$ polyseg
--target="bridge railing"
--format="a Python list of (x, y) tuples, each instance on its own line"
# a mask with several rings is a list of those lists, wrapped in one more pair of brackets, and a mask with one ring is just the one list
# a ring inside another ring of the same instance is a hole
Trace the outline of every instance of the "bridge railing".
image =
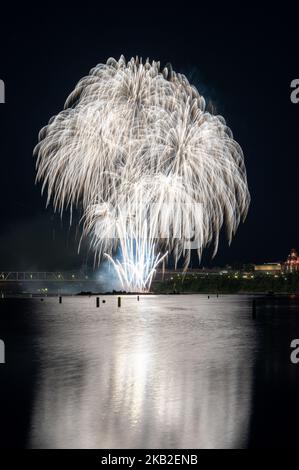
[(70, 282), (81, 282), (91, 280), (88, 275), (81, 272), (74, 273), (54, 272), (50, 272), (20, 271), (0, 271), (0, 282), (29, 282), (40, 281), (63, 282), (67, 281)]

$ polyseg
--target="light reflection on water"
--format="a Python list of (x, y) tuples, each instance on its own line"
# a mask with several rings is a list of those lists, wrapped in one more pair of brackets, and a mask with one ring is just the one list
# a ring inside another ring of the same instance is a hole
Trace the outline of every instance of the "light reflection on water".
[(95, 298), (65, 298), (60, 306), (55, 298), (39, 304), (36, 314), (41, 330), (36, 340), (36, 347), (40, 358), (31, 419), (29, 447), (70, 448), (234, 448), (247, 447), (251, 413), (253, 369), (255, 363), (256, 333), (247, 297), (233, 296), (212, 297), (208, 300), (206, 296), (195, 295), (191, 296), (144, 296), (138, 303), (135, 297), (123, 297), (122, 308), (117, 308), (115, 297), (106, 297), (106, 304), (102, 304), (98, 310), (95, 306)]

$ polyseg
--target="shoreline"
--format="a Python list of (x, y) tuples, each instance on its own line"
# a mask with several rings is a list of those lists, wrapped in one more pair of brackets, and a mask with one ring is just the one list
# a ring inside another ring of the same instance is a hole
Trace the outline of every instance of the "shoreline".
[(208, 291), (204, 292), (164, 292), (160, 293), (154, 292), (136, 292), (132, 293), (128, 292), (108, 292), (100, 293), (102, 292), (82, 293), (50, 293), (46, 294), (26, 293), (19, 293), (14, 294), (10, 293), (2, 296), (0, 300), (13, 299), (40, 299), (49, 298), (86, 297), (131, 297), (164, 296), (182, 296), (191, 295), (208, 296), (213, 298), (217, 298), (225, 296), (250, 296), (265, 297), (270, 299), (286, 297), (299, 297), (299, 292), (251, 292), (246, 292), (242, 291), (238, 292), (215, 292)]

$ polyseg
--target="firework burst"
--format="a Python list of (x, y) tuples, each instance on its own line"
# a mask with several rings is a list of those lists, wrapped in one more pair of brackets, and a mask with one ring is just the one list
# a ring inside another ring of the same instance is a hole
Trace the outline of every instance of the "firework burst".
[[(105, 256), (111, 260), (126, 290), (149, 290), (156, 268), (171, 252), (176, 262), (184, 257), (186, 269), (190, 261), (191, 248), (196, 248), (199, 258), (204, 247), (213, 241), (216, 253), (220, 229), (225, 225), (230, 242), (242, 218), (246, 216), (250, 200), (242, 151), (222, 117), (210, 114), (206, 109), (205, 100), (183, 75), (175, 73), (169, 66), (161, 70), (160, 63), (131, 59), (127, 63), (122, 55), (119, 60), (111, 59), (93, 68), (88, 76), (81, 79), (67, 100), (63, 111), (50, 120), (49, 124), (41, 130), (37, 147), (37, 180), (42, 182), (42, 192), (47, 188), (47, 202), (53, 201), (54, 209), (61, 212), (79, 206), (82, 210), (83, 236), (89, 237), (98, 262)], [(121, 254), (121, 259), (114, 259), (118, 248)]]

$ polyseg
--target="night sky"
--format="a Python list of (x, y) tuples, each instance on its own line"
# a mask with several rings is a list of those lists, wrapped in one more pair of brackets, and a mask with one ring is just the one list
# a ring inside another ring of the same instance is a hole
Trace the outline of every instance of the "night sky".
[(298, 139), (299, 106), (290, 102), (290, 82), (299, 77), (298, 54), (298, 31), (294, 12), (272, 16), (257, 14), (223, 15), (203, 12), (198, 3), (198, 11), (184, 8), (169, 13), (158, 11), (133, 11), (118, 9), (104, 10), (99, 3), (97, 8), (82, 4), (81, 9), (61, 7), (55, 10), (52, 4), (38, 10), (22, 9), (1, 11), (0, 48), (0, 77), (6, 84), (6, 103), (0, 105), (0, 152), (1, 162), (0, 181), (1, 187), (0, 270), (55, 269), (79, 268), (88, 256), (86, 249), (77, 256), (78, 234), (75, 227), (70, 228), (68, 215), (61, 221), (58, 215), (53, 215), (52, 208), (45, 209), (46, 200), (40, 196), (40, 186), (34, 186), (35, 162), (32, 154), (40, 128), (46, 125), (50, 117), (61, 110), (65, 100), (79, 79), (98, 63), (105, 62), (110, 55), (117, 58), (123, 53), (127, 59), (136, 55), (172, 64), (174, 70), (184, 73), (224, 117), (244, 152), (250, 191), (252, 200), (247, 220), (240, 227), (230, 248), (223, 235), (216, 258), (211, 262), (208, 249), (203, 264), (217, 265), (284, 260), (292, 246), (299, 248), (298, 190), (299, 186)]

